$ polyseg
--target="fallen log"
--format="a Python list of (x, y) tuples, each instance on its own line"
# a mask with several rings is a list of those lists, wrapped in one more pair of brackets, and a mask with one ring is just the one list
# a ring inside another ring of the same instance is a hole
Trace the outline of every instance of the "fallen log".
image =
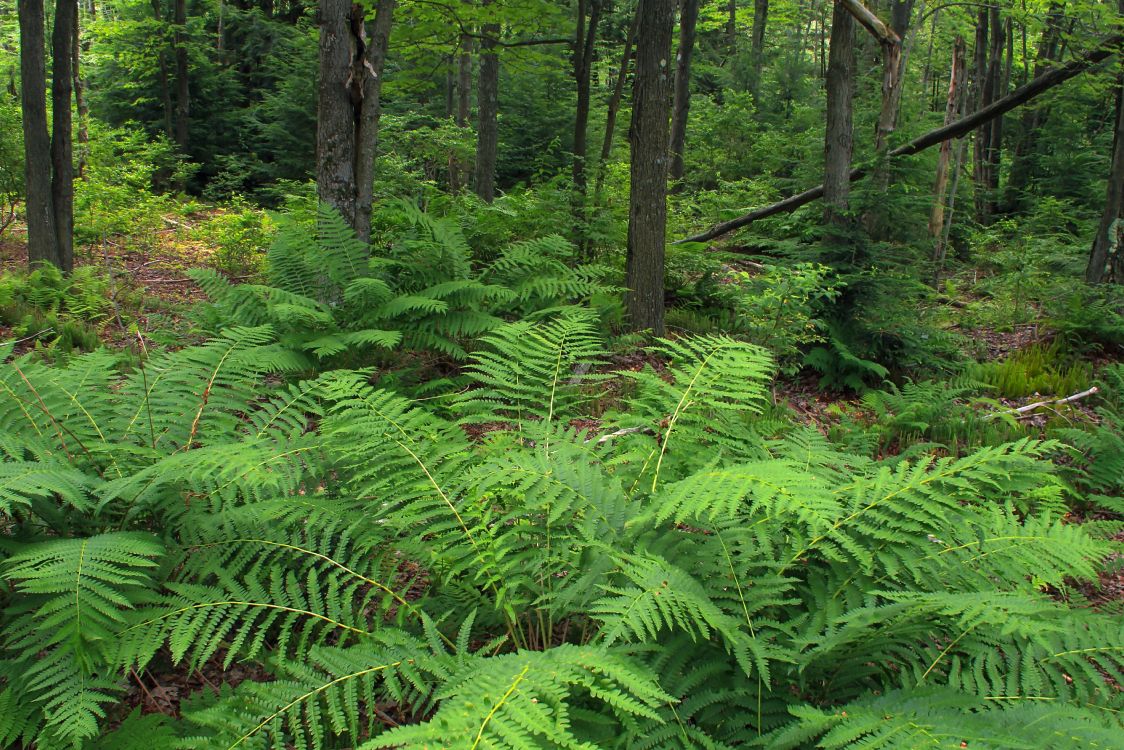
[(1095, 394), (1099, 392), (1099, 388), (1095, 386), (1086, 390), (1061, 399), (1053, 400), (1044, 400), (1025, 405), (1017, 408), (990, 414), (984, 418), (988, 420), (1007, 415), (1013, 415), (1016, 419), (1020, 418), (1041, 407), (1048, 406), (1050, 407), (1064, 405), (1068, 403), (1074, 402)]
[[(983, 108), (952, 123), (928, 132), (888, 152), (887, 157), (891, 159), (913, 155), (942, 142), (962, 136), (1087, 70), (1120, 51), (1124, 35), (1116, 35), (1107, 39), (1092, 50), (1064, 65), (1035, 78), (1004, 97)], [(765, 207), (757, 209), (742, 216), (716, 225), (708, 230), (672, 243), (706, 242), (741, 228), (761, 219), (794, 210), (823, 196), (824, 186), (820, 185)], [(868, 174), (867, 166), (851, 169), (849, 180), (854, 181)]]

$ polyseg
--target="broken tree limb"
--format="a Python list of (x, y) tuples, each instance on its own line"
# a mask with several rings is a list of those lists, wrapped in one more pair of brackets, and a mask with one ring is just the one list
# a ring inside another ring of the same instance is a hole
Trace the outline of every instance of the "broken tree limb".
[(902, 39), (859, 0), (838, 0), (843, 7), (865, 28), (883, 44), (894, 45), (900, 45)]
[[(962, 136), (1072, 78), (1119, 52), (1124, 35), (1115, 35), (1085, 54), (1065, 65), (1047, 72), (1000, 99), (972, 114), (924, 134), (888, 152), (887, 156), (891, 159), (914, 155), (936, 144)], [(765, 207), (757, 209), (742, 216), (719, 224), (703, 232), (677, 241), (673, 244), (708, 241), (770, 216), (791, 211), (822, 197), (824, 193), (823, 184)], [(869, 173), (866, 167), (851, 169), (849, 180), (854, 181)]]
[(1089, 396), (1094, 395), (1099, 392), (1099, 388), (1095, 386), (1086, 390), (1061, 399), (1053, 400), (1044, 400), (1025, 405), (1017, 408), (991, 414), (986, 416), (985, 419), (992, 419), (1006, 415), (1013, 415), (1018, 418), (1027, 414), (1041, 407), (1049, 407), (1058, 406), (1080, 400)]

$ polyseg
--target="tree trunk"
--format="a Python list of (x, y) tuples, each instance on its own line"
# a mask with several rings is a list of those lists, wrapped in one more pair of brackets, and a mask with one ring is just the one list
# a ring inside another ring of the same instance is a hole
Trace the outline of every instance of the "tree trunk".
[[(1035, 107), (1025, 111), (1019, 120), (1003, 203), (1005, 212), (1015, 212), (1024, 208), (1024, 195), (1033, 174), (1033, 163), (1038, 137), (1038, 131), (1048, 111), (1046, 107)], [(1064, 3), (1054, 1), (1049, 8), (1046, 27), (1043, 32), (1036, 51), (1033, 72), (1035, 78), (1045, 73), (1051, 64), (1058, 60), (1059, 42), (1064, 21)]]
[(55, 212), (53, 207), (51, 146), (47, 123), (45, 49), (45, 14), (42, 0), (19, 0), (20, 51), (22, 116), (24, 138), (26, 201), (25, 208), (27, 227), (29, 262), (33, 266), (44, 262), (62, 266), (58, 253)]
[[(1102, 283), (1110, 274), (1117, 283), (1124, 283), (1124, 71), (1118, 75), (1116, 90), (1116, 112), (1111, 164), (1108, 181), (1105, 207), (1094, 238), (1086, 271), (1086, 281), (1090, 283)], [(1124, 14), (1124, 0), (1120, 11)]]
[(676, 70), (674, 82), (674, 102), (671, 127), (670, 152), (670, 169), (669, 176), (673, 183), (672, 190), (677, 192), (682, 189), (681, 181), (685, 173), (684, 152), (690, 104), (690, 81), (691, 59), (695, 42), (696, 28), (699, 6), (699, 0), (681, 0), (679, 46), (676, 61)]
[(574, 73), (577, 91), (577, 96), (574, 125), (574, 140), (572, 170), (573, 193), (572, 198), (572, 211), (575, 223), (578, 244), (584, 247), (586, 215), (585, 208), (587, 189), (586, 163), (588, 148), (588, 122), (590, 110), (592, 63), (597, 30), (601, 16), (602, 0), (590, 0), (588, 8), (588, 25), (586, 25), (586, 1), (580, 0), (579, 5), (579, 16), (574, 51)]
[(619, 69), (614, 85), (614, 89), (607, 108), (605, 132), (599, 159), (595, 192), (595, 204), (599, 204), (604, 178), (605, 166), (611, 154), (617, 116), (623, 96), (624, 87), (628, 77), (628, 70), (632, 55), (633, 47), (640, 19), (639, 9), (633, 16), (627, 35)]
[(851, 223), (849, 212), (849, 177), (853, 146), (852, 102), (854, 89), (855, 58), (854, 53), (854, 21), (841, 2), (833, 3), (833, 13), (826, 86), (827, 90), (824, 171), (824, 223), (827, 230), (826, 239), (833, 242), (848, 234)]
[(188, 73), (188, 54), (186, 32), (186, 0), (174, 0), (174, 32), (176, 93), (175, 124), (175, 141), (181, 154), (186, 156), (188, 152), (189, 138), (190, 92)]
[[(482, 29), (481, 53), (478, 80), (478, 119), (474, 189), (477, 195), (487, 203), (493, 202), (495, 195), (495, 176), (498, 146), (498, 119), (499, 59), (495, 51), (501, 29), (499, 23), (486, 23)], [(494, 0), (482, 0), (485, 7), (493, 5)]]
[(751, 70), (750, 91), (756, 98), (759, 93), (760, 82), (764, 61), (764, 43), (769, 7), (769, 0), (755, 0), (751, 45)]
[(351, 31), (351, 0), (320, 0), (319, 77), (317, 133), (317, 186), (319, 200), (335, 208), (349, 225), (355, 226), (356, 213), (355, 136), (355, 92), (350, 82), (355, 41)]
[[(1006, 94), (1003, 76), (1003, 54), (1005, 46), (1005, 28), (1001, 22), (999, 5), (993, 5), (989, 8), (990, 16), (991, 40), (988, 69), (988, 105)], [(990, 222), (997, 212), (997, 203), (1001, 164), (1003, 117), (999, 116), (991, 121), (987, 152), (985, 211), (984, 218), (986, 222)]]
[[(950, 139), (962, 137), (981, 126), (1078, 75), (1119, 52), (1124, 40), (1124, 35), (1116, 35), (1104, 40), (1090, 51), (1063, 66), (1049, 71), (982, 110), (976, 111), (950, 125), (941, 126), (891, 150), (888, 157), (895, 158), (910, 156)], [(705, 231), (677, 241), (677, 243), (708, 241), (767, 217), (790, 211), (825, 196), (825, 185), (819, 185), (770, 205), (714, 226)], [(853, 181), (865, 176), (868, 171), (864, 168), (851, 169), (849, 179)]]
[[(354, 121), (356, 150), (355, 154), (356, 198), (354, 228), (359, 238), (365, 242), (369, 240), (373, 198), (374, 172), (378, 141), (378, 131), (381, 113), (381, 90), (384, 65), (388, 50), (393, 16), (396, 0), (376, 0), (376, 14), (368, 37), (362, 30), (358, 40), (363, 47), (361, 54), (357, 54), (352, 67), (352, 85), (361, 80), (361, 102), (358, 107), (358, 116)], [(363, 17), (358, 17), (359, 29), (364, 29)]]
[(732, 58), (737, 53), (737, 0), (728, 0), (727, 5), (727, 18), (725, 26), (725, 32), (728, 56)]
[[(929, 226), (930, 235), (937, 240), (943, 231), (945, 203), (949, 164), (951, 160), (953, 144), (951, 141), (943, 141), (940, 148), (934, 191), (933, 205)], [(945, 119), (945, 125), (949, 125), (957, 120), (960, 115), (962, 97), (963, 81), (965, 73), (965, 45), (962, 37), (957, 35), (954, 46)]]
[(632, 121), (630, 132), (631, 158), (630, 171), (631, 179), (626, 271), (626, 303), (631, 326), (635, 330), (650, 330), (658, 336), (664, 333), (664, 267), (667, 211), (666, 200), (668, 170), (669, 118), (671, 83), (669, 64), (675, 16), (675, 0), (640, 0), (638, 12), (641, 18), (638, 30)]
[[(457, 59), (456, 92), (456, 112), (454, 122), (459, 128), (466, 128), (470, 117), (472, 68), (471, 61), (472, 38), (465, 33), (461, 36), (460, 47), (461, 51)], [(466, 164), (455, 154), (450, 156), (448, 181), (450, 193), (455, 194), (460, 193), (463, 188), (467, 172)]]
[[(80, 58), (89, 51), (89, 42), (80, 34), (79, 12), (75, 12), (72, 42), (72, 61), (73, 81), (77, 118), (77, 176), (81, 179), (85, 179), (85, 169), (88, 158), (88, 129), (89, 107), (86, 95), (86, 88), (85, 79), (81, 76)], [(89, 13), (92, 21), (95, 17), (95, 6), (91, 3)]]
[[(981, 110), (989, 104), (989, 93), (987, 89), (989, 24), (989, 11), (984, 7), (978, 11), (975, 33), (973, 76), (973, 108), (977, 111)], [(986, 208), (984, 196), (987, 182), (986, 167), (989, 148), (988, 142), (991, 134), (990, 122), (978, 128), (974, 136), (973, 147), (973, 174), (975, 209), (977, 219), (981, 221)]]
[[(169, 139), (173, 139), (175, 134), (173, 120), (174, 114), (169, 71), (167, 58), (166, 47), (162, 43), (158, 52), (158, 77), (161, 95), (164, 129), (164, 133)], [(151, 6), (153, 10), (153, 16), (162, 34), (165, 32), (162, 16), (161, 5), (161, 0), (151, 0)]]
[(73, 222), (74, 176), (72, 130), (73, 66), (73, 34), (76, 23), (77, 0), (56, 0), (54, 26), (52, 36), (52, 129), (51, 148), (52, 180), (51, 187), (55, 229), (56, 252), (59, 266), (67, 273), (73, 268)]

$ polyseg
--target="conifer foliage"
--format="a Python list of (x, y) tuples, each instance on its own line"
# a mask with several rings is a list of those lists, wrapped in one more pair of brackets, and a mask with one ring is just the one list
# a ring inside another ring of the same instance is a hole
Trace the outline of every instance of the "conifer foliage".
[[(452, 399), (416, 401), (373, 380), (369, 371), (337, 370), (297, 381), (315, 347), (295, 346), (279, 326), (230, 327), (203, 345), (153, 357), (128, 374), (100, 351), (54, 367), (9, 355), (0, 369), (0, 597), (0, 745), (45, 748), (462, 748), (1022, 747), (1119, 747), (1124, 623), (1047, 595), (1094, 576), (1110, 544), (1061, 518), (1063, 487), (1048, 459), (1057, 446), (1028, 439), (953, 457), (881, 462), (838, 452), (815, 434), (777, 428), (765, 407), (772, 361), (762, 349), (718, 336), (654, 343), (644, 371), (606, 375), (606, 348), (594, 316), (572, 308), (530, 320), (492, 324), (467, 357), (468, 388)], [(253, 662), (261, 676), (184, 700), (177, 719), (115, 709), (135, 674), (199, 665)], [(228, 293), (267, 299), (276, 318), (300, 307), (330, 315), (377, 278), (324, 265), (318, 288), (262, 287)], [(591, 403), (611, 380), (617, 399)], [(595, 407), (601, 428), (586, 429)]]

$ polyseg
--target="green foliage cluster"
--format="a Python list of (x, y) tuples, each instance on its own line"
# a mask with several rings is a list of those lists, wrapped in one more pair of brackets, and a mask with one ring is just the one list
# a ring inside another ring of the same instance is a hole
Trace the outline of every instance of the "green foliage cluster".
[(342, 356), (365, 357), (373, 349), (431, 352), (455, 359), (466, 359), (471, 341), (501, 324), (505, 316), (542, 315), (614, 290), (602, 280), (607, 270), (596, 266), (575, 264), (573, 245), (557, 235), (510, 243), (489, 262), (478, 267), (463, 232), (454, 220), (428, 215), (407, 202), (400, 201), (382, 208), (374, 219), (376, 252), (359, 240), (337, 214), (324, 207), (319, 211), (312, 235), (307, 225), (291, 219), (282, 223), (267, 260), (266, 283), (233, 285), (215, 271), (195, 271), (192, 275), (213, 301), (203, 312), (205, 324), (216, 327), (271, 325), (283, 344), (313, 362), (326, 362)]
[(246, 203), (244, 199), (236, 199), (219, 211), (214, 213), (190, 232), (191, 238), (201, 242), (213, 252), (211, 262), (214, 268), (229, 275), (242, 276), (252, 275), (260, 271), (264, 263), (267, 249), (272, 242), (274, 231), (273, 223), (265, 212)]
[(0, 275), (0, 322), (10, 327), (15, 339), (34, 338), (37, 346), (45, 343), (53, 352), (68, 353), (75, 349), (89, 351), (101, 346), (96, 327), (112, 314), (114, 304), (108, 279), (96, 267), (84, 266), (65, 277), (54, 265), (44, 264), (30, 272), (9, 271)]
[[(1058, 446), (1026, 439), (943, 458), (920, 456), (886, 463), (839, 450), (811, 429), (778, 430), (767, 411), (773, 359), (757, 346), (713, 334), (654, 343), (645, 369), (611, 374), (595, 313), (569, 307), (552, 315), (500, 324), (483, 334), (466, 362), (467, 388), (440, 401), (417, 401), (372, 381), (370, 370), (334, 370), (305, 381), (289, 378), (308, 364), (269, 327), (229, 328), (203, 345), (154, 356), (124, 375), (106, 351), (83, 355), (58, 368), (22, 358), (0, 365), (0, 577), (4, 578), (0, 681), (0, 743), (111, 748), (607, 748), (934, 746), (1070, 748), (1075, 741), (1119, 747), (1121, 696), (1107, 681), (1124, 679), (1121, 621), (1045, 594), (1094, 577), (1113, 544), (1063, 520), (1066, 490), (1047, 458)], [(253, 662), (263, 676), (184, 700), (178, 717), (109, 715), (131, 676), (168, 662), (195, 668), (210, 660)], [(630, 380), (629, 397), (590, 430), (587, 403), (612, 377)], [(336, 283), (335, 269), (321, 262), (323, 285)]]
[(14, 99), (0, 93), (0, 131), (6, 134), (0, 142), (0, 238), (16, 219), (16, 210), (24, 196), (24, 166), (23, 139), (20, 107)]
[(967, 369), (971, 377), (991, 387), (997, 395), (1006, 398), (1020, 398), (1033, 395), (1064, 397), (1088, 388), (1093, 381), (1092, 368), (1088, 362), (1074, 359), (1066, 354), (1058, 341), (1047, 344), (1036, 344), (1017, 350), (1004, 359), (975, 363)]

